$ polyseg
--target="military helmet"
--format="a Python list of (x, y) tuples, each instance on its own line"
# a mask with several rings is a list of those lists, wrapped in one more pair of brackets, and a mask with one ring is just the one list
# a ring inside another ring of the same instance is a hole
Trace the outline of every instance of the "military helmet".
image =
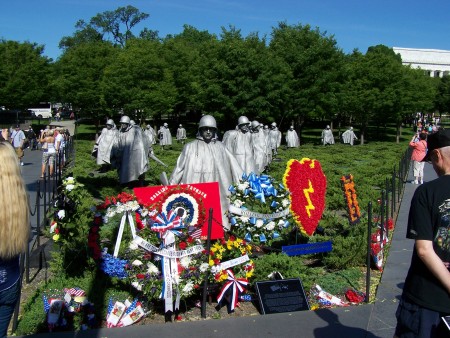
[(257, 120), (256, 120), (255, 120), (251, 122), (251, 126), (252, 128), (256, 128), (261, 125), (260, 124)]
[(109, 125), (114, 126), (114, 121), (112, 119), (108, 119), (106, 123), (106, 125)]
[(276, 122), (272, 122), (271, 125), (271, 126), (276, 127), (277, 126)]
[(164, 127), (168, 127), (168, 124), (166, 123), (163, 124)]
[(216, 121), (214, 117), (210, 115), (205, 115), (200, 119), (199, 124), (199, 129), (203, 127), (211, 127), (217, 129), (217, 125)]
[(249, 119), (245, 116), (240, 116), (238, 120), (238, 125), (246, 124), (250, 124), (250, 123)]
[(120, 122), (122, 124), (130, 124), (130, 118), (127, 116), (125, 115), (121, 117)]

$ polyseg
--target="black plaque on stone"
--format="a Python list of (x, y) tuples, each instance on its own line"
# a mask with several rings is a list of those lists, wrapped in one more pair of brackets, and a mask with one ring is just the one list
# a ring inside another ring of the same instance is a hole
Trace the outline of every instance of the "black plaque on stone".
[(308, 310), (310, 309), (302, 284), (299, 278), (292, 279), (287, 279), (271, 281), (266, 281), (256, 282), (256, 288), (261, 308), (262, 314), (268, 314), (290, 312)]

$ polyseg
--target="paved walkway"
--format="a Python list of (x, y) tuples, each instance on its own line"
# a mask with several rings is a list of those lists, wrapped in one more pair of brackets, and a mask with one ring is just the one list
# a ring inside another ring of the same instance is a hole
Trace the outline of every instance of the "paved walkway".
[[(376, 302), (370, 304), (350, 307), (257, 316), (241, 317), (217, 320), (213, 319), (189, 322), (145, 325), (136, 325), (124, 328), (90, 330), (78, 332), (36, 334), (25, 337), (31, 338), (66, 337), (102, 337), (115, 338), (170, 337), (278, 337), (310, 337), (339, 338), (392, 337), (396, 323), (395, 314), (402, 287), (410, 262), (414, 242), (405, 238), (408, 213), (411, 198), (417, 186), (407, 182), (405, 188), (389, 253), (380, 284), (377, 290)], [(39, 174), (34, 155), (25, 154), (25, 165), (22, 170), (28, 187), (32, 187)], [(433, 180), (436, 176), (430, 164), (425, 164), (425, 181)], [(411, 182), (412, 176), (410, 171), (408, 181)]]

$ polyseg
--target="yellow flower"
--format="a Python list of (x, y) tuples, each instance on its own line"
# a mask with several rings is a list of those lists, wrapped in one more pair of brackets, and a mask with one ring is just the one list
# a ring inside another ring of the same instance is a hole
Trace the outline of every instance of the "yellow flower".
[(60, 236), (59, 234), (55, 234), (54, 236), (53, 234), (53, 240), (56, 242), (59, 240)]
[(214, 260), (209, 260), (209, 265), (212, 266), (214, 265)]
[(253, 270), (249, 271), (246, 272), (246, 277), (247, 279), (252, 277), (253, 273)]

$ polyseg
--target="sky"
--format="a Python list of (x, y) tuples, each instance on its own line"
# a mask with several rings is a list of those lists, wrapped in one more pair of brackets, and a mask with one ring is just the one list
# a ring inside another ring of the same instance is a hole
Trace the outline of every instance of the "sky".
[(160, 37), (181, 33), (185, 24), (220, 36), (223, 27), (228, 29), (230, 25), (240, 30), (243, 37), (256, 32), (262, 37), (266, 36), (269, 40), (273, 28), (278, 26), (278, 22), (285, 22), (289, 25), (309, 25), (313, 28), (317, 28), (328, 36), (334, 36), (338, 46), (346, 53), (351, 53), (355, 48), (365, 54), (368, 47), (381, 44), (390, 47), (419, 48), (450, 50), (450, 21), (448, 17), (450, 10), (450, 1), (444, 0), (293, 0), (132, 0), (126, 1), (118, 0), (0, 0), (0, 39), (36, 43), (44, 46), (44, 55), (56, 60), (62, 53), (58, 46), (62, 37), (74, 35), (76, 22), (81, 19), (87, 22), (97, 14), (132, 5), (140, 11), (151, 15), (132, 30), (136, 36), (144, 28), (158, 31)]

